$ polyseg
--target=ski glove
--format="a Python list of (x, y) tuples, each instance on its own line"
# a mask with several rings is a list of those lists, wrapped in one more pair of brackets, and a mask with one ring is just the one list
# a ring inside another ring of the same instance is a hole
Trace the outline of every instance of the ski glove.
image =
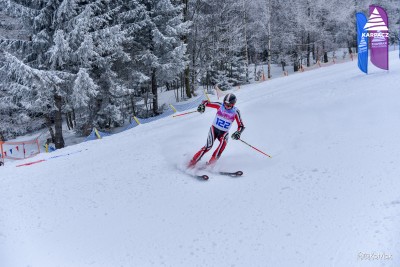
[(198, 112), (200, 113), (204, 113), (205, 111), (205, 105), (204, 104), (200, 104), (197, 109)]
[(237, 140), (239, 140), (241, 135), (241, 131), (237, 131), (235, 132), (231, 135), (232, 139)]

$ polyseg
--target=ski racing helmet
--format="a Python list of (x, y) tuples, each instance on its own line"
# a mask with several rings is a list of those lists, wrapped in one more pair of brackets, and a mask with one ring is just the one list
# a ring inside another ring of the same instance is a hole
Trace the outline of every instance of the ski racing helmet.
[(229, 107), (233, 107), (235, 104), (237, 100), (236, 96), (234, 94), (230, 93), (228, 94), (224, 97), (224, 104)]

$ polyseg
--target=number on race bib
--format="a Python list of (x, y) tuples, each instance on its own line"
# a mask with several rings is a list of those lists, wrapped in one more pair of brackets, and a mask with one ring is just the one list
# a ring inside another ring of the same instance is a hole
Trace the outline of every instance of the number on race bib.
[(219, 118), (217, 118), (216, 125), (217, 125), (225, 129), (228, 129), (231, 124), (232, 123), (223, 120)]

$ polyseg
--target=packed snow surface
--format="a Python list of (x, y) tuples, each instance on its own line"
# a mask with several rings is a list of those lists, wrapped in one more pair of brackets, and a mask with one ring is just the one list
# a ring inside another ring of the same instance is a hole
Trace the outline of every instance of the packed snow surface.
[[(244, 175), (239, 178), (226, 177), (207, 171), (199, 172), (210, 175), (209, 181), (199, 181), (180, 169), (205, 143), (216, 110), (207, 107), (205, 114), (196, 113), (175, 118), (169, 117), (99, 140), (81, 143), (19, 162), (6, 161), (6, 166), (0, 168), (0, 266), (4, 267), (167, 266), (400, 266), (400, 62), (397, 52), (392, 52), (389, 72), (370, 67), (370, 74), (366, 75), (358, 70), (356, 61), (313, 70), (242, 87), (235, 92), (246, 128), (241, 138), (245, 141), (273, 157), (269, 158), (241, 142), (230, 139), (226, 149), (216, 166), (216, 170), (243, 171)], [(15, 165), (41, 160), (46, 161), (23, 167)], [(208, 160), (217, 145), (217, 141), (212, 151), (205, 155), (200, 164)]]

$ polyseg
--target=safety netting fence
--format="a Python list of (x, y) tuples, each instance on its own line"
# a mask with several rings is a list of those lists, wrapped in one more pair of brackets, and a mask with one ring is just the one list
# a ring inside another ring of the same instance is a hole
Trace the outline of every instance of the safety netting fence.
[(11, 142), (7, 141), (0, 141), (0, 149), (1, 153), (0, 158), (1, 165), (4, 164), (4, 159), (20, 160), (32, 157), (40, 153), (40, 150), (38, 138), (34, 138), (36, 139), (21, 141), (15, 141)]
[(143, 124), (147, 123), (167, 117), (168, 117), (178, 112), (182, 112), (196, 107), (204, 100), (208, 98), (208, 97), (205, 93), (200, 95), (195, 98), (188, 101), (184, 103), (169, 104), (169, 109), (165, 111), (161, 114), (153, 117), (145, 118), (139, 118), (135, 116), (131, 123), (124, 129), (126, 130), (131, 129), (141, 124)]
[[(7, 159), (14, 160), (18, 160), (30, 158), (40, 153), (40, 142), (39, 138), (43, 133), (36, 137), (30, 140), (18, 141), (0, 141), (0, 165), (4, 165), (4, 160)], [(187, 101), (181, 103), (171, 104), (168, 105), (168, 110), (165, 110), (162, 114), (152, 117), (146, 118), (134, 117), (131, 123), (123, 129), (123, 131), (134, 128), (139, 125), (148, 123), (164, 118), (171, 116), (176, 113), (186, 111), (197, 107), (203, 100), (208, 99), (207, 93), (205, 93)], [(101, 139), (104, 137), (112, 135), (111, 133), (103, 132), (93, 128), (92, 132), (86, 137), (84, 141), (88, 141), (92, 140)]]
[[(146, 118), (142, 118), (134, 116), (132, 122), (125, 127), (123, 131), (131, 129), (139, 125), (148, 123), (164, 118), (171, 116), (177, 113), (189, 110), (195, 108), (204, 100), (208, 99), (207, 93), (205, 93), (187, 101), (181, 103), (169, 104), (167, 109), (163, 113), (156, 116)], [(94, 128), (89, 136), (84, 140), (87, 141), (98, 139), (102, 139), (100, 138), (111, 135), (110, 133), (102, 132)]]

